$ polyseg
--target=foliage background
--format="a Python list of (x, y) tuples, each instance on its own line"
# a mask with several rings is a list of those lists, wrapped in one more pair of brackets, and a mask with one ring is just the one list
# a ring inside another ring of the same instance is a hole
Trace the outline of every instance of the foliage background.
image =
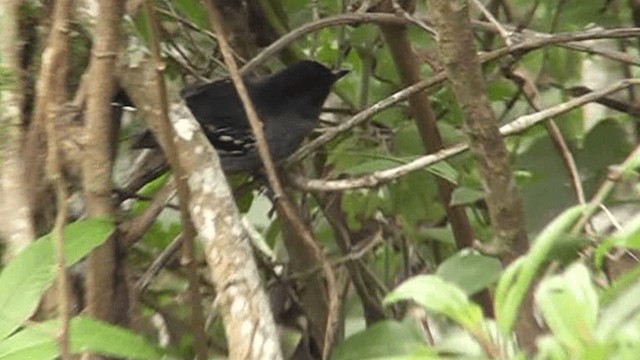
[[(536, 125), (505, 139), (526, 215), (526, 229), (533, 245), (529, 253), (508, 267), (483, 250), (494, 236), (484, 201), (483, 181), (472, 154), (464, 153), (376, 187), (344, 191), (330, 195), (295, 189), (295, 199), (341, 281), (340, 331), (333, 357), (340, 359), (470, 357), (498, 358), (524, 356), (510, 337), (509, 318), (518, 314), (519, 298), (531, 289), (546, 325), (532, 358), (627, 358), (638, 351), (638, 266), (634, 251), (640, 245), (638, 227), (637, 141), (639, 128), (637, 88), (630, 87), (554, 117), (574, 160), (587, 203), (593, 198), (600, 207), (586, 229), (571, 230), (581, 213), (568, 169), (544, 125)], [(597, 91), (622, 79), (638, 77), (638, 36), (585, 41), (586, 50), (579, 51), (556, 44), (513, 53), (482, 65), (492, 106), (500, 125), (576, 97), (580, 86)], [(256, 72), (263, 74), (308, 57), (334, 68), (348, 68), (352, 72), (335, 86), (317, 135), (404, 88), (378, 24), (334, 25), (305, 35), (263, 64)], [(187, 292), (189, 280), (175, 255), (136, 297), (136, 320), (131, 332), (117, 334), (79, 317), (79, 330), (95, 334), (94, 340), (85, 340), (84, 349), (120, 356), (147, 358), (167, 357), (191, 358), (195, 356)], [(410, 162), (426, 153), (408, 105), (403, 102), (371, 117), (366, 123), (340, 135), (312, 155), (293, 173), (313, 178), (334, 179), (359, 176)], [(229, 179), (236, 191), (238, 206), (262, 237), (256, 251), (276, 320), (282, 331), (286, 357), (317, 356), (298, 296), (301, 290), (289, 268), (281, 224), (270, 212), (271, 203), (246, 176)], [(197, 0), (154, 1), (162, 26), (162, 51), (170, 93), (175, 94), (185, 83), (227, 76), (204, 6)], [(640, 26), (640, 5), (637, 1), (519, 0), (491, 0), (484, 4), (511, 33), (511, 26), (553, 36), (565, 33)], [(257, 0), (237, 3), (221, 1), (239, 60), (249, 60), (269, 44), (297, 28), (331, 16), (357, 11), (359, 4), (346, 1)], [(29, 320), (46, 288), (53, 282), (53, 264), (33, 260), (27, 265), (15, 265), (29, 253), (25, 252), (5, 264), (0, 279), (0, 314), (13, 320), (0, 339), (0, 358), (26, 358), (28, 351), (41, 351), (39, 358), (56, 357), (55, 342)], [(21, 6), (20, 19), (23, 40), (24, 118), (28, 119), (33, 107), (33, 89), (52, 10), (51, 2), (27, 1)], [(129, 280), (134, 284), (183, 230), (177, 210), (168, 205), (140, 240), (126, 250)], [(443, 68), (435, 37), (423, 28), (431, 25), (427, 2), (418, 2), (410, 16), (409, 36), (425, 80)], [(463, 113), (451, 89), (444, 83), (427, 89), (445, 147), (466, 141)], [(87, 68), (93, 39), (80, 2), (70, 29), (68, 93), (76, 94)], [(209, 356), (224, 357), (227, 352), (221, 319), (212, 306), (216, 294), (199, 248), (196, 259)], [(464, 208), (474, 231), (477, 249), (457, 249), (435, 179), (443, 178), (456, 184), (451, 203)], [(123, 189), (139, 154), (129, 146), (145, 122), (134, 112), (126, 111), (119, 138), (113, 188)], [(151, 38), (147, 16), (131, 1), (122, 27), (127, 46), (122, 51), (132, 58), (148, 56)], [(149, 208), (149, 200), (167, 183), (166, 175), (148, 183), (133, 196), (118, 199), (117, 223), (134, 219)], [(385, 320), (371, 322), (344, 266), (351, 258), (365, 269), (371, 300), (384, 309)], [(83, 220), (82, 200), (70, 201), (71, 209), (68, 242), (96, 233), (95, 246), (104, 241), (112, 228)], [(478, 25), (473, 27), (478, 51), (487, 52), (506, 46), (496, 31)], [(336, 244), (336, 227), (327, 214), (332, 203), (352, 242), (347, 251)], [(596, 196), (613, 172), (621, 167), (624, 171), (604, 200)], [(491, 295), (494, 315), (473, 302), (486, 289)], [(71, 193), (83, 193), (76, 174), (68, 172)], [(39, 251), (36, 259), (53, 258), (53, 248), (34, 250), (35, 242), (27, 251)], [(9, 89), (14, 77), (2, 68), (0, 82)], [(486, 19), (470, 1), (471, 17), (486, 24)], [(39, 234), (49, 233), (52, 223), (36, 228)], [(84, 246), (73, 263), (92, 249)], [(38, 268), (47, 279), (32, 279)], [(530, 269), (536, 276), (535, 281), (523, 275)], [(6, 249), (10, 249), (10, 234), (4, 234)], [(73, 226), (82, 226), (81, 234), (73, 235)], [(62, 128), (63, 137), (75, 134)], [(512, 79), (515, 72), (525, 84)], [(102, 340), (111, 344), (105, 351)]]

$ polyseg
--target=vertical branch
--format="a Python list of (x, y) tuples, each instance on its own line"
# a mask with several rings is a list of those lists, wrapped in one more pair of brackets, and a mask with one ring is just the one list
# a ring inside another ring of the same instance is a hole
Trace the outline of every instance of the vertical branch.
[[(511, 172), (508, 155), (486, 92), (486, 86), (476, 49), (469, 16), (468, 2), (464, 1), (432, 0), (428, 1), (439, 36), (438, 44), (453, 91), (465, 114), (465, 129), (470, 139), (470, 147), (479, 165), (483, 179), (489, 213), (494, 231), (494, 243), (498, 256), (506, 266), (528, 250), (528, 245), (522, 201)], [(540, 332), (533, 315), (533, 299), (530, 291), (524, 300), (520, 318), (516, 326), (516, 332), (524, 349), (529, 352), (534, 352), (536, 337)]]
[[(579, 172), (573, 155), (560, 129), (557, 125), (553, 118), (549, 118), (544, 124), (552, 142), (558, 151), (567, 170), (569, 176), (571, 180), (571, 184), (579, 204), (585, 204), (586, 200)], [(517, 83), (521, 87), (522, 92), (532, 108), (537, 112), (542, 111), (543, 107), (540, 99), (540, 95), (534, 82), (523, 73), (517, 70), (505, 69), (506, 77)]]
[[(124, 7), (124, 0), (99, 1), (99, 15), (97, 19), (95, 38), (88, 73), (88, 80), (91, 85), (87, 89), (87, 107), (85, 119), (85, 136), (87, 144), (82, 162), (82, 180), (88, 216), (113, 218), (115, 211), (111, 200), (114, 157), (120, 120), (113, 119), (111, 103), (116, 87), (115, 79), (113, 75), (117, 56), (120, 32), (120, 21)], [(93, 251), (88, 258), (88, 264), (86, 285), (87, 297), (87, 310), (93, 317), (108, 322), (127, 323), (129, 307), (127, 281), (125, 274), (123, 256), (120, 252), (120, 238), (116, 233), (102, 245)], [(88, 358), (100, 359), (99, 355), (89, 354)]]
[[(387, 318), (382, 302), (376, 289), (370, 286), (371, 281), (367, 281), (370, 275), (365, 268), (365, 264), (359, 260), (347, 260), (345, 265), (354, 288), (361, 301), (367, 326), (372, 325)], [(327, 220), (332, 227), (336, 243), (340, 248), (344, 255), (349, 255), (354, 246), (352, 241), (353, 235), (346, 222), (345, 216), (340, 206), (342, 197), (340, 193), (324, 195), (325, 194), (316, 194), (315, 199), (319, 204)]]
[(70, 313), (68, 284), (63, 250), (64, 242), (63, 230), (66, 220), (66, 204), (67, 192), (61, 170), (61, 161), (59, 157), (56, 130), (57, 111), (59, 107), (66, 99), (66, 78), (68, 67), (67, 58), (69, 49), (68, 38), (68, 25), (72, 3), (72, 0), (59, 0), (55, 2), (52, 27), (45, 50), (43, 52), (36, 97), (35, 123), (45, 125), (47, 137), (47, 173), (54, 186), (56, 194), (57, 213), (53, 233), (56, 246), (57, 269), (58, 277), (57, 288), (59, 315), (61, 319), (59, 342), (61, 358), (65, 360), (69, 358), (69, 341), (68, 334)]
[[(381, 29), (404, 86), (408, 87), (421, 81), (420, 61), (413, 50), (406, 25), (380, 25)], [(424, 146), (428, 154), (434, 153), (444, 148), (442, 140), (436, 121), (436, 117), (434, 113), (427, 93), (423, 91), (410, 95), (408, 99), (413, 116)], [(460, 249), (473, 247), (474, 233), (467, 216), (464, 207), (451, 205), (451, 198), (455, 185), (440, 177), (436, 177), (440, 198), (450, 223), (457, 248)], [(488, 291), (484, 291), (478, 296), (485, 314), (493, 314), (492, 303)]]
[[(60, 333), (58, 343), (59, 343), (60, 355), (63, 360), (69, 359), (69, 337), (70, 305), (70, 299), (68, 279), (65, 263), (64, 250), (64, 228), (66, 223), (67, 213), (66, 200), (68, 196), (65, 182), (62, 176), (61, 169), (61, 161), (59, 157), (58, 145), (56, 138), (55, 127), (47, 124), (48, 155), (47, 162), (48, 176), (53, 183), (56, 194), (56, 205), (58, 210), (56, 215), (53, 232), (53, 236), (55, 244), (56, 262), (56, 270), (58, 274), (57, 285), (57, 293), (58, 309), (61, 325)], [(55, 114), (49, 117), (48, 122), (53, 123), (56, 119)]]
[[(185, 175), (182, 180), (187, 182), (190, 195), (188, 206), (190, 216), (197, 232), (197, 239), (202, 244), (210, 275), (215, 284), (216, 294), (214, 305), (221, 316), (225, 331), (230, 359), (282, 360), (278, 336), (266, 293), (263, 288), (247, 235), (244, 229), (232, 194), (222, 172), (218, 156), (184, 102), (172, 105), (170, 117), (175, 129), (173, 140), (176, 146), (178, 160)], [(151, 125), (156, 125), (161, 107), (157, 93), (155, 70), (147, 63), (119, 67), (118, 79), (138, 108), (141, 116)], [(161, 146), (166, 150), (166, 144), (160, 141)]]
[[(312, 251), (312, 255), (315, 261), (321, 264), (327, 285), (329, 306), (321, 342), (322, 346), (322, 358), (327, 359), (334, 341), (334, 335), (338, 319), (339, 302), (336, 282), (334, 273), (324, 254), (315, 241), (312, 233), (303, 220), (299, 217), (300, 211), (296, 210), (294, 205), (288, 198), (282, 187), (262, 129), (262, 124), (248, 94), (246, 87), (240, 75), (238, 67), (232, 55), (230, 46), (225, 36), (222, 18), (212, 1), (206, 1), (207, 7), (214, 30), (218, 37), (219, 45), (232, 80), (237, 90), (256, 140), (259, 155), (263, 163), (268, 182), (277, 200), (276, 205), (279, 215), (291, 228), (294, 234), (304, 241), (305, 245)], [(294, 248), (287, 245), (287, 249)]]
[(6, 135), (1, 140), (2, 157), (0, 165), (0, 196), (3, 200), (0, 206), (0, 236), (6, 240), (6, 248), (3, 260), (8, 261), (30, 243), (35, 237), (24, 177), (24, 163), (21, 149), (24, 138), (23, 129), (24, 117), (21, 111), (23, 100), (24, 89), (20, 60), (22, 51), (19, 30), (19, 14), (20, 0), (9, 0), (0, 2), (0, 26), (3, 30), (0, 39), (0, 66), (9, 70), (13, 77), (9, 86), (0, 88), (0, 126)]
[(189, 213), (190, 194), (184, 170), (179, 160), (177, 147), (173, 140), (173, 129), (170, 122), (168, 113), (169, 109), (166, 85), (164, 81), (163, 74), (165, 67), (161, 57), (159, 41), (160, 37), (159, 25), (153, 5), (150, 0), (145, 0), (144, 7), (150, 21), (151, 33), (151, 47), (153, 63), (155, 67), (155, 83), (156, 95), (159, 100), (160, 108), (155, 111), (158, 120), (156, 128), (159, 129), (166, 156), (174, 172), (177, 186), (179, 201), (181, 221), (183, 226), (182, 264), (187, 267), (189, 279), (189, 298), (191, 310), (191, 325), (195, 341), (196, 355), (198, 360), (203, 360), (207, 358), (206, 335), (204, 331), (204, 318), (198, 286), (198, 280), (195, 263), (193, 258), (194, 252), (194, 239), (196, 235), (196, 230)]

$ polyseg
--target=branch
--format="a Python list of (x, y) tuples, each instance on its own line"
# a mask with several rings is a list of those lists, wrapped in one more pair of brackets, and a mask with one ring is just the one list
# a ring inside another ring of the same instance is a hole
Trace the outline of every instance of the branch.
[[(421, 64), (413, 49), (406, 26), (381, 25), (381, 29), (389, 48), (403, 85), (408, 86), (421, 81)], [(429, 97), (425, 92), (418, 92), (408, 97), (410, 109), (427, 153), (435, 153), (444, 147), (441, 135), (437, 126), (436, 117), (433, 111)], [(463, 207), (450, 205), (454, 185), (441, 177), (436, 177), (440, 198), (443, 206), (451, 223), (456, 245), (460, 249), (473, 246), (474, 234)], [(394, 4), (401, 9), (399, 4)]]
[[(439, 151), (433, 154), (422, 156), (406, 164), (392, 168), (378, 171), (356, 178), (333, 180), (326, 180), (310, 179), (298, 176), (292, 178), (293, 184), (302, 190), (324, 192), (340, 191), (378, 186), (447, 159), (468, 150), (468, 144), (458, 144)], [(631, 86), (640, 85), (640, 79), (625, 79), (606, 88), (581, 96), (532, 114), (522, 116), (500, 128), (500, 133), (504, 136), (509, 136), (517, 134), (548, 119), (568, 112), (574, 109)]]
[[(303, 159), (343, 133), (366, 121), (376, 114), (406, 99), (413, 94), (435, 86), (447, 79), (446, 73), (442, 71), (434, 75), (397, 92), (382, 100), (357, 114), (349, 120), (327, 130), (322, 134), (302, 147), (282, 163), (286, 166), (290, 165)], [(504, 47), (480, 56), (481, 63), (489, 62), (510, 54), (526, 52), (545, 46), (576, 41), (584, 41), (593, 39), (612, 38), (619, 38), (640, 36), (640, 28), (623, 28), (617, 29), (571, 33), (562, 33), (552, 36), (530, 40), (508, 47)]]
[(587, 222), (595, 212), (599, 208), (618, 182), (625, 176), (632, 173), (640, 166), (640, 144), (627, 157), (622, 164), (610, 167), (607, 179), (603, 182), (587, 205), (581, 217), (574, 226), (570, 232), (573, 236), (577, 236), (578, 234), (587, 223)]
[[(243, 81), (233, 57), (222, 26), (223, 21), (215, 5), (207, 1), (207, 7), (214, 29), (219, 41), (219, 45), (232, 80), (241, 100), (253, 133), (255, 137), (259, 155), (264, 165), (267, 179), (276, 199), (276, 206), (280, 218), (285, 221), (312, 252), (313, 256), (321, 263), (326, 280), (329, 300), (329, 307), (322, 342), (322, 358), (327, 360), (333, 342), (338, 320), (338, 313), (339, 301), (337, 292), (335, 276), (325, 256), (315, 240), (311, 231), (300, 217), (300, 211), (296, 209), (285, 193), (279, 180), (273, 160), (266, 141), (260, 120)], [(261, 354), (252, 354), (253, 357)]]
[(0, 1), (0, 13), (4, 14), (0, 19), (0, 26), (3, 30), (0, 39), (0, 68), (6, 68), (12, 76), (11, 85), (0, 89), (0, 101), (2, 108), (0, 115), (0, 127), (6, 135), (1, 145), (2, 157), (0, 161), (0, 196), (3, 200), (0, 206), (0, 236), (5, 241), (6, 247), (3, 254), (3, 259), (5, 263), (9, 261), (31, 242), (36, 237), (32, 219), (32, 210), (29, 204), (27, 193), (28, 189), (25, 179), (25, 166), (22, 148), (24, 139), (24, 116), (21, 111), (24, 100), (24, 85), (20, 75), (23, 70), (21, 66), (22, 43), (19, 31), (19, 17), (20, 0)]
[[(113, 186), (113, 167), (117, 143), (117, 136), (120, 124), (119, 120), (113, 121), (111, 101), (116, 90), (114, 71), (119, 48), (120, 24), (124, 6), (124, 1), (101, 1), (99, 7), (93, 45), (87, 79), (91, 86), (85, 86), (87, 106), (84, 131), (87, 145), (81, 158), (83, 187), (88, 216), (114, 218), (115, 210), (111, 197)], [(89, 255), (86, 281), (87, 307), (89, 314), (98, 319), (113, 323), (128, 323), (128, 312), (121, 311), (129, 308), (127, 280), (123, 275), (125, 264), (120, 253), (120, 239), (117, 231), (113, 236)], [(96, 354), (89, 358), (99, 358)], [(119, 306), (123, 301), (126, 306)]]
[(291, 43), (308, 34), (322, 29), (328, 27), (341, 25), (374, 23), (379, 24), (406, 24), (410, 22), (402, 17), (395, 15), (383, 13), (349, 13), (320, 19), (313, 22), (307, 23), (296, 29), (281, 37), (244, 65), (241, 70), (241, 74), (246, 74), (252, 71), (259, 65), (275, 54), (288, 47)]
[(181, 222), (183, 226), (182, 263), (187, 270), (189, 282), (188, 288), (191, 311), (191, 318), (190, 322), (195, 340), (196, 358), (200, 360), (207, 360), (207, 353), (206, 336), (204, 328), (204, 317), (201, 302), (201, 298), (198, 288), (197, 270), (194, 260), (194, 239), (197, 233), (189, 213), (190, 193), (186, 178), (186, 173), (179, 158), (178, 148), (172, 139), (174, 134), (169, 117), (168, 99), (166, 85), (164, 81), (163, 74), (165, 67), (160, 52), (160, 30), (154, 7), (150, 0), (144, 0), (145, 11), (149, 19), (151, 34), (151, 52), (153, 64), (155, 68), (155, 92), (160, 106), (156, 109), (157, 119), (157, 128), (160, 132), (160, 138), (164, 139), (164, 151), (175, 176), (180, 209)]
[(47, 173), (55, 188), (57, 211), (53, 233), (56, 257), (56, 270), (58, 277), (57, 300), (61, 325), (58, 343), (61, 359), (66, 360), (70, 358), (69, 335), (70, 305), (69, 288), (64, 256), (64, 227), (66, 222), (67, 212), (66, 202), (67, 198), (66, 185), (63, 176), (58, 141), (56, 132), (57, 110), (66, 100), (66, 76), (68, 68), (68, 54), (69, 48), (67, 28), (71, 11), (71, 0), (62, 0), (55, 3), (52, 27), (43, 53), (36, 98), (35, 123), (40, 124), (45, 124), (47, 139)]

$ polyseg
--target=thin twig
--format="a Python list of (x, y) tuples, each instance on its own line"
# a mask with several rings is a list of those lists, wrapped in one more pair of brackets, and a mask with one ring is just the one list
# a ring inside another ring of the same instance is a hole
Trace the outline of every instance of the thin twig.
[[(570, 42), (560, 43), (556, 44), (561, 47), (591, 54), (597, 55), (626, 64), (637, 66), (640, 66), (640, 60), (635, 56), (623, 52), (605, 48), (592, 44), (586, 44), (572, 41)], [(553, 34), (534, 31), (529, 29), (521, 30), (521, 35), (525, 37), (525, 41), (529, 41), (536, 38), (548, 38), (556, 36), (558, 34)], [(481, 30), (496, 32), (498, 31), (494, 25), (486, 22), (474, 21), (473, 26)], [(503, 25), (509, 31), (516, 31), (516, 27), (509, 25)], [(588, 30), (585, 32), (594, 32), (594, 30)]]
[(507, 46), (512, 45), (512, 41), (510, 37), (508, 32), (485, 6), (478, 0), (472, 0), (472, 2), (484, 15), (488, 19), (490, 23), (494, 25), (500, 35)]
[(160, 54), (160, 30), (154, 7), (151, 0), (144, 0), (145, 11), (149, 18), (151, 34), (151, 50), (153, 62), (155, 69), (155, 79), (160, 108), (158, 109), (160, 134), (164, 140), (166, 154), (175, 175), (180, 208), (181, 220), (183, 227), (182, 257), (181, 264), (187, 268), (189, 283), (189, 299), (191, 310), (191, 318), (190, 322), (195, 339), (196, 358), (200, 360), (207, 359), (207, 353), (206, 334), (204, 333), (203, 312), (197, 284), (197, 270), (193, 259), (194, 253), (194, 239), (196, 231), (190, 216), (189, 210), (190, 194), (184, 171), (179, 161), (178, 150), (173, 140), (174, 131), (169, 119), (169, 110), (166, 85), (163, 78), (163, 74), (165, 67)]
[[(55, 245), (56, 269), (58, 276), (57, 298), (59, 315), (61, 323), (58, 343), (61, 359), (66, 360), (70, 358), (69, 328), (70, 314), (70, 301), (69, 288), (64, 253), (64, 228), (67, 216), (67, 208), (66, 201), (68, 196), (64, 179), (62, 173), (62, 168), (56, 131), (57, 113), (58, 106), (65, 100), (66, 73), (68, 68), (67, 63), (67, 54), (69, 49), (67, 28), (71, 11), (71, 1), (65, 0), (55, 2), (52, 27), (47, 46), (42, 54), (42, 65), (39, 80), (36, 108), (36, 122), (44, 120), (47, 134), (47, 172), (55, 187), (57, 211), (53, 232), (53, 236)], [(40, 120), (37, 115), (42, 116)]]
[[(337, 180), (322, 180), (299, 177), (292, 178), (294, 184), (301, 189), (309, 191), (338, 191), (368, 187), (375, 187), (394, 180), (407, 174), (424, 168), (468, 150), (468, 144), (457, 144), (434, 153), (420, 157), (406, 164), (385, 170), (377, 171), (361, 177)], [(536, 113), (522, 116), (512, 122), (501, 127), (500, 131), (503, 136), (508, 136), (516, 134), (552, 117), (562, 114), (607, 95), (621, 90), (629, 86), (640, 85), (640, 79), (625, 79), (605, 88), (548, 108)]]
[(640, 146), (637, 146), (620, 165), (610, 166), (608, 177), (601, 185), (585, 209), (581, 217), (574, 226), (571, 231), (571, 235), (577, 235), (587, 223), (590, 218), (605, 200), (617, 183), (621, 180), (623, 176), (638, 168), (640, 164)]
[(139, 293), (144, 293), (148, 286), (155, 277), (169, 262), (172, 258), (181, 248), (183, 240), (182, 234), (177, 235), (171, 242), (158, 256), (147, 269), (145, 272), (136, 283), (136, 288)]
[(296, 29), (281, 37), (244, 65), (241, 70), (241, 74), (246, 74), (252, 71), (258, 66), (275, 54), (289, 46), (293, 42), (302, 37), (308, 34), (322, 29), (328, 27), (340, 25), (375, 23), (379, 24), (383, 23), (390, 24), (404, 24), (409, 23), (407, 19), (395, 15), (383, 13), (349, 13), (320, 19), (317, 21), (308, 23)]
[(162, 211), (167, 207), (169, 203), (176, 193), (176, 185), (174, 180), (172, 177), (154, 196), (149, 205), (141, 214), (123, 223), (118, 226), (121, 238), (120, 241), (126, 248), (134, 244), (141, 239), (144, 234), (155, 221)]
[[(586, 201), (582, 184), (575, 160), (560, 130), (553, 119), (549, 118), (545, 125), (549, 134), (551, 140), (556, 147), (567, 169), (578, 203), (585, 204)], [(540, 102), (540, 98), (538, 90), (534, 82), (521, 71), (517, 70), (506, 69), (506, 77), (513, 80), (521, 85), (524, 94), (531, 107), (537, 112), (541, 111), (543, 107)]]
[[(441, 83), (446, 80), (446, 74), (442, 71), (430, 77), (399, 91), (382, 100), (357, 114), (346, 122), (328, 130), (301, 148), (282, 163), (286, 166), (298, 162), (344, 132), (366, 121), (374, 115), (406, 99), (413, 94)], [(509, 54), (528, 51), (545, 46), (576, 41), (584, 41), (592, 39), (632, 37), (640, 35), (640, 28), (622, 28), (599, 31), (588, 31), (576, 33), (561, 33), (554, 36), (529, 40), (510, 47), (504, 47), (485, 54), (480, 57), (482, 63), (495, 60)]]
[(269, 184), (276, 197), (276, 206), (280, 214), (289, 223), (300, 238), (312, 249), (322, 265), (324, 274), (326, 278), (329, 298), (329, 307), (324, 338), (324, 345), (322, 351), (323, 359), (327, 359), (334, 340), (334, 334), (338, 318), (338, 311), (339, 301), (337, 293), (335, 276), (325, 256), (315, 241), (311, 232), (303, 221), (286, 195), (279, 180), (273, 160), (267, 144), (259, 117), (251, 100), (236, 63), (232, 55), (230, 46), (224, 32), (222, 18), (216, 7), (211, 2), (207, 2), (207, 8), (213, 23), (214, 31), (218, 37), (220, 48), (232, 80), (241, 100), (257, 144), (258, 152), (263, 164)]

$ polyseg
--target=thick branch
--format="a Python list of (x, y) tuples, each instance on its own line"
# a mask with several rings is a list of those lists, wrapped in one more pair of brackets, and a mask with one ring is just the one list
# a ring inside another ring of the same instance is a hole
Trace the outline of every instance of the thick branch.
[[(412, 94), (429, 88), (441, 83), (448, 78), (446, 72), (442, 71), (391, 95), (357, 114), (349, 120), (329, 129), (290, 156), (283, 164), (287, 165), (299, 161), (337, 137), (342, 133), (366, 121), (374, 115), (406, 99)], [(515, 45), (498, 49), (480, 56), (480, 61), (483, 63), (498, 59), (506, 55), (522, 53), (550, 45), (561, 44), (570, 42), (609, 38), (626, 38), (640, 35), (640, 28), (621, 28), (597, 31), (588, 31), (572, 33), (562, 33), (551, 36), (529, 40)]]
[[(485, 193), (493, 230), (495, 246), (498, 250), (498, 255), (506, 266), (528, 250), (528, 245), (522, 201), (511, 172), (508, 154), (490, 103), (486, 93), (486, 86), (476, 49), (466, 2), (454, 2), (446, 0), (433, 0), (429, 2), (438, 33), (438, 44), (453, 91), (465, 114), (465, 130), (470, 139), (469, 146), (480, 167)], [(541, 332), (535, 321), (532, 307), (533, 301), (530, 293), (523, 304), (522, 311), (516, 331), (524, 349), (531, 352), (535, 351), (535, 339)]]
[[(220, 166), (218, 155), (204, 136), (187, 107), (182, 103), (172, 106), (170, 115), (176, 135), (174, 139), (177, 150), (177, 159), (181, 166), (189, 187), (190, 199), (188, 210), (197, 233), (197, 239), (202, 243), (211, 276), (216, 286), (217, 294), (216, 305), (223, 319), (232, 359), (251, 358), (255, 352), (255, 359), (281, 359), (278, 339), (267, 297), (260, 284), (260, 277), (232, 195)], [(156, 86), (151, 67), (147, 62), (133, 66), (124, 66), (119, 69), (119, 80), (139, 110), (140, 114), (151, 125), (157, 126), (153, 119), (158, 118), (155, 110), (160, 108), (159, 99), (155, 96)], [(161, 146), (165, 147), (163, 138), (159, 138)]]
[(191, 310), (191, 327), (195, 340), (195, 347), (198, 360), (203, 360), (207, 358), (206, 336), (204, 332), (204, 318), (198, 284), (197, 273), (194, 258), (194, 239), (197, 233), (189, 213), (189, 207), (191, 196), (186, 179), (186, 175), (178, 155), (178, 150), (173, 140), (174, 134), (168, 115), (168, 96), (165, 82), (163, 76), (165, 67), (160, 52), (160, 30), (154, 7), (150, 0), (145, 0), (144, 6), (149, 19), (151, 34), (151, 48), (153, 64), (155, 69), (155, 94), (160, 105), (155, 108), (157, 128), (165, 146), (163, 149), (175, 174), (180, 210), (180, 216), (183, 227), (182, 260), (183, 266), (187, 269), (189, 280), (189, 299)]
[[(267, 179), (277, 201), (275, 205), (279, 216), (292, 231), (284, 236), (287, 247), (291, 252), (291, 257), (301, 259), (292, 251), (299, 250), (304, 259), (310, 260), (304, 266), (317, 263), (321, 264), (327, 285), (328, 305), (327, 311), (316, 312), (323, 317), (312, 319), (315, 340), (322, 346), (322, 359), (327, 359), (334, 341), (334, 334), (337, 327), (339, 302), (337, 292), (335, 276), (327, 259), (315, 240), (312, 232), (301, 217), (300, 212), (286, 194), (280, 182), (262, 127), (262, 123), (251, 100), (236, 63), (231, 54), (231, 50), (224, 34), (223, 21), (215, 6), (207, 1), (208, 8), (224, 59), (229, 71), (232, 80), (241, 100), (253, 133), (256, 139), (256, 143), (259, 155), (263, 163)], [(318, 295), (323, 296), (324, 292), (318, 278), (312, 280), (315, 284)], [(305, 247), (301, 248), (294, 239), (296, 237), (304, 242)], [(325, 304), (314, 299), (311, 303), (318, 304)], [(300, 269), (297, 265), (295, 270)]]
[[(421, 78), (420, 63), (411, 45), (406, 26), (381, 25), (381, 28), (386, 40), (404, 86), (408, 86), (420, 82)], [(443, 144), (427, 92), (418, 92), (408, 96), (409, 104), (416, 124), (424, 146), (429, 154), (442, 150)], [(463, 208), (458, 206), (450, 206), (451, 195), (454, 188), (453, 184), (438, 176), (437, 180), (440, 198), (450, 220), (456, 243), (459, 248), (472, 247), (474, 235)]]
[[(113, 164), (119, 126), (119, 119), (115, 121), (112, 113), (111, 100), (115, 92), (116, 85), (114, 75), (114, 71), (119, 42), (120, 23), (125, 1), (100, 1), (95, 34), (95, 39), (88, 76), (91, 84), (87, 89), (87, 110), (85, 114), (85, 126), (86, 146), (82, 162), (83, 187), (86, 200), (88, 216), (113, 218), (115, 212), (111, 198), (113, 183)], [(128, 323), (129, 298), (123, 269), (125, 265), (119, 250), (119, 238), (117, 234), (92, 252), (88, 261), (87, 284), (87, 309), (93, 317), (106, 321), (124, 324)], [(92, 358), (101, 358), (94, 354)]]
[(21, 110), (24, 88), (20, 63), (21, 49), (21, 42), (19, 34), (19, 7), (22, 2), (18, 0), (0, 1), (0, 26), (3, 30), (0, 39), (0, 68), (5, 67), (13, 76), (12, 85), (0, 89), (0, 128), (4, 129), (5, 136), (1, 140), (2, 156), (0, 160), (0, 196), (3, 200), (0, 206), (0, 235), (6, 245), (2, 260), (8, 261), (16, 255), (34, 239), (35, 235), (24, 177), (25, 170), (21, 148), (24, 137), (22, 129), (23, 125), (23, 116)]
[[(335, 180), (329, 180), (309, 179), (301, 177), (293, 177), (293, 183), (302, 190), (326, 192), (347, 190), (368, 187), (375, 187), (394, 180), (414, 171), (420, 170), (461, 153), (469, 149), (467, 144), (457, 144), (428, 155), (422, 156), (408, 163), (389, 169), (377, 171), (360, 177)], [(606, 88), (588, 93), (584, 95), (531, 114), (522, 116), (500, 128), (500, 133), (504, 136), (509, 136), (517, 134), (548, 119), (558, 116), (590, 102), (594, 102), (606, 96), (631, 86), (640, 85), (640, 79), (625, 79)]]
[[(414, 51), (409, 36), (407, 26), (403, 25), (382, 25), (381, 29), (397, 68), (404, 87), (417, 83), (421, 80), (421, 63)], [(444, 147), (436, 121), (436, 117), (434, 113), (427, 92), (421, 91), (408, 97), (409, 105), (424, 146), (428, 153), (435, 153)], [(441, 177), (436, 177), (440, 199), (450, 222), (456, 245), (460, 249), (473, 247), (474, 234), (466, 214), (464, 207), (450, 205), (451, 198), (455, 185)], [(485, 313), (489, 315), (493, 314), (492, 304), (488, 291), (484, 290), (478, 297)]]

